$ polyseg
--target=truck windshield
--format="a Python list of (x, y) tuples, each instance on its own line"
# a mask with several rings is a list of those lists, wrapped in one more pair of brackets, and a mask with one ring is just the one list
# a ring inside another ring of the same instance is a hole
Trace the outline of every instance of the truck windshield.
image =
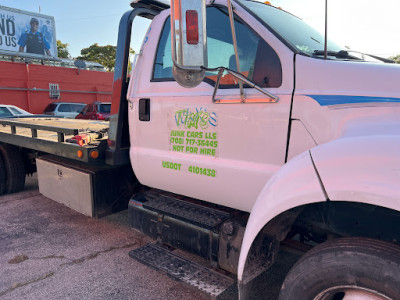
[[(301, 52), (310, 55), (314, 55), (316, 51), (320, 51), (324, 49), (324, 36), (299, 18), (287, 12), (272, 6), (258, 2), (240, 0), (236, 0), (256, 16), (289, 44)], [(328, 51), (339, 51), (344, 48), (328, 40)]]

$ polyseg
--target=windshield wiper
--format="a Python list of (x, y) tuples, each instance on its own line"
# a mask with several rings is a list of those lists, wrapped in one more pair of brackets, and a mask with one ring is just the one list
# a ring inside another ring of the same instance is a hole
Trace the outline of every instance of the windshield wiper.
[(381, 61), (385, 63), (390, 63), (394, 64), (395, 63), (394, 61), (390, 59), (384, 58), (378, 56), (365, 53), (357, 51), (350, 50), (347, 52), (355, 53), (363, 55), (368, 56), (377, 60)]
[[(347, 59), (362, 60), (359, 58), (351, 55), (345, 50), (342, 50), (338, 51), (327, 51), (327, 56), (333, 56), (337, 58)], [(316, 50), (313, 52), (313, 56), (320, 56), (325, 54), (324, 50)]]
[[(374, 55), (363, 53), (358, 51), (348, 50), (341, 50), (339, 51), (327, 51), (327, 55), (329, 56), (333, 56), (337, 58), (348, 59), (360, 60), (364, 60), (365, 59), (354, 56), (348, 53), (356, 53), (364, 56), (368, 56), (377, 60), (381, 61), (385, 63), (396, 63), (392, 60), (384, 58)], [(324, 55), (324, 50), (316, 50), (313, 52), (313, 56), (319, 56)]]

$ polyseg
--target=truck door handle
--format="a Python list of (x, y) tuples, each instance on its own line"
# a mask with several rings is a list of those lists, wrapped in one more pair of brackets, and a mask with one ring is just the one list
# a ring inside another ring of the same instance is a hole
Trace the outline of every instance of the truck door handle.
[(150, 99), (139, 99), (139, 120), (142, 121), (146, 121), (146, 122), (150, 121)]

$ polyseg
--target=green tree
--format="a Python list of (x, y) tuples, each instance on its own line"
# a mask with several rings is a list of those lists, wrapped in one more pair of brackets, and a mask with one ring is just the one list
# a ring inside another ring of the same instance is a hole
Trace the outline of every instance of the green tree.
[(79, 59), (87, 61), (97, 62), (101, 64), (109, 71), (113, 71), (114, 69), (116, 54), (116, 46), (107, 45), (105, 46), (100, 46), (96, 43), (86, 48), (82, 49), (81, 51), (81, 55), (76, 59)]
[(395, 61), (395, 63), (400, 64), (400, 54), (395, 56), (390, 57), (391, 60)]
[(70, 54), (68, 50), (68, 45), (67, 43), (63, 43), (59, 40), (57, 40), (57, 47), (58, 57), (61, 58), (70, 58)]
[(130, 56), (128, 60), (128, 73), (130, 74), (132, 70), (132, 62), (134, 62), (130, 60), (133, 59), (133, 54), (134, 56), (135, 52), (131, 47), (130, 49)]

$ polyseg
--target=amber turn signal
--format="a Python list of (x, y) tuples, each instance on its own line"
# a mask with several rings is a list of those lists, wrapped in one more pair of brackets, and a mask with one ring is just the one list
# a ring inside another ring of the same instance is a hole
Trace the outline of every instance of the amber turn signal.
[(99, 157), (99, 152), (96, 150), (94, 150), (90, 152), (90, 156), (91, 158), (96, 159)]

